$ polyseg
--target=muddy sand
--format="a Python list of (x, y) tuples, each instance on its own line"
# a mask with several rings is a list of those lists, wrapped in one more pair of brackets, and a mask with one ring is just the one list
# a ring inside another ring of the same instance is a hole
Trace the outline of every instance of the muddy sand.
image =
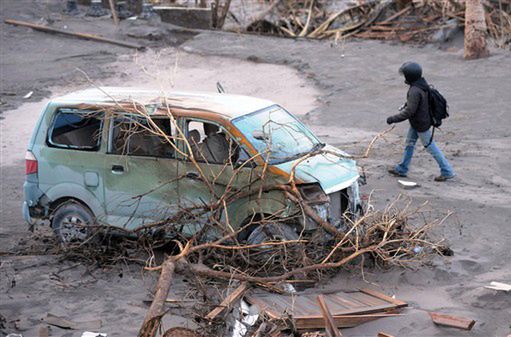
[[(341, 271), (337, 276), (318, 285), (324, 288), (352, 288), (370, 285), (410, 303), (403, 316), (382, 319), (343, 331), (345, 336), (374, 336), (380, 331), (402, 337), (457, 336), (504, 336), (511, 332), (511, 295), (482, 288), (492, 281), (511, 282), (510, 248), (511, 236), (511, 81), (511, 53), (496, 50), (488, 60), (462, 61), (460, 50), (442, 51), (433, 46), (419, 47), (386, 44), (372, 41), (351, 41), (333, 47), (329, 42), (283, 39), (210, 32), (194, 35), (166, 37), (156, 41), (126, 37), (128, 31), (147, 32), (139, 23), (122, 23), (120, 30), (113, 29), (109, 19), (74, 18), (52, 14), (58, 4), (54, 1), (2, 1), (0, 19), (13, 18), (36, 22), (43, 17), (52, 19), (56, 27), (67, 27), (148, 44), (153, 47), (145, 52), (134, 52), (124, 48), (51, 35), (1, 24), (1, 150), (0, 251), (5, 252), (22, 244), (30, 245), (34, 238), (21, 217), (22, 187), (24, 176), (24, 150), (37, 118), (48, 98), (92, 85), (77, 68), (88, 74), (94, 84), (150, 87), (183, 90), (215, 91), (217, 80), (231, 93), (247, 94), (276, 101), (300, 116), (324, 141), (355, 154), (362, 153), (373, 136), (386, 129), (385, 119), (403, 103), (406, 87), (396, 70), (403, 61), (414, 60), (424, 65), (426, 78), (444, 93), (449, 100), (451, 115), (435, 139), (455, 169), (458, 177), (446, 183), (432, 182), (438, 170), (428, 153), (418, 147), (408, 179), (419, 182), (422, 187), (412, 190), (399, 189), (396, 179), (387, 175), (386, 168), (400, 159), (407, 123), (401, 123), (383, 140), (377, 142), (369, 159), (361, 160), (369, 179), (361, 193), (373, 195), (374, 208), (382, 207), (401, 194), (412, 199), (415, 206), (427, 201), (433, 217), (455, 212), (436, 232), (449, 240), (455, 256), (435, 259), (432, 265), (418, 269), (366, 270), (363, 278), (359, 271)], [(7, 322), (0, 321), (0, 333), (14, 332), (36, 337), (41, 319), (49, 312), (78, 320), (101, 319), (108, 336), (135, 336), (148, 306), (146, 302), (154, 285), (156, 274), (141, 271), (140, 265), (120, 265), (104, 270), (63, 260), (58, 256), (0, 256), (0, 314)], [(474, 318), (477, 322), (471, 332), (433, 326), (427, 311), (435, 311)], [(194, 322), (175, 310), (164, 321), (165, 326), (194, 326)], [(177, 298), (188, 297), (187, 280), (178, 275), (169, 296)], [(80, 336), (82, 332), (51, 327), (51, 336)], [(34, 92), (30, 99), (21, 98), (30, 91)], [(151, 27), (153, 33), (162, 30)]]

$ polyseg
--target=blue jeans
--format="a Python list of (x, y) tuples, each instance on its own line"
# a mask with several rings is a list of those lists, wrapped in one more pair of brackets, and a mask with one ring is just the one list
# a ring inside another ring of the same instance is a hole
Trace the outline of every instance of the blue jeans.
[[(409, 166), (411, 162), (414, 150), (414, 148), (418, 138), (419, 138), (424, 146), (428, 145), (431, 139), (431, 129), (424, 132), (417, 132), (414, 128), (410, 127), (406, 138), (405, 149), (402, 160), (394, 169), (401, 174), (406, 175), (409, 169)], [(433, 140), (430, 145), (425, 149), (431, 154), (438, 164), (440, 168), (441, 175), (449, 177), (454, 176), (454, 173), (452, 168), (443, 154)]]

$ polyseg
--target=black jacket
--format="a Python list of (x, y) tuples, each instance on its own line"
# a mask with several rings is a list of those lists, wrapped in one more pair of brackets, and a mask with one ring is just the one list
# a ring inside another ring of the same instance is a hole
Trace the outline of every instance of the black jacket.
[(421, 79), (413, 83), (410, 87), (407, 94), (407, 102), (405, 108), (399, 113), (388, 118), (388, 123), (398, 123), (408, 119), (412, 127), (419, 132), (425, 132), (432, 126), (429, 110), (428, 93), (427, 89), (428, 87), (427, 82), (423, 79)]

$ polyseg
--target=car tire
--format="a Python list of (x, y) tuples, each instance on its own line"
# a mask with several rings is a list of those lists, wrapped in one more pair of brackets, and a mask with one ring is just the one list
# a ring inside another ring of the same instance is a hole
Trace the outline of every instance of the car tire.
[(90, 237), (91, 233), (90, 225), (94, 223), (94, 217), (91, 211), (86, 206), (74, 201), (69, 201), (60, 205), (54, 210), (51, 222), (52, 227), (59, 241), (64, 244), (81, 243), (86, 241)]
[(265, 242), (274, 241), (283, 241), (298, 240), (299, 236), (295, 229), (290, 226), (286, 224), (278, 223), (271, 223), (269, 224), (261, 225), (256, 227), (248, 236), (246, 240), (247, 244), (252, 245), (260, 244)]

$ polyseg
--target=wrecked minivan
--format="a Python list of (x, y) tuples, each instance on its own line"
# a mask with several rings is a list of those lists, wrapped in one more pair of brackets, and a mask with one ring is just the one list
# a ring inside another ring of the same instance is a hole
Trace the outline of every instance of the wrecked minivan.
[[(166, 221), (174, 226), (173, 230), (185, 236), (194, 235), (208, 223), (215, 222), (230, 231), (239, 231), (238, 239), (259, 243), (275, 237), (294, 240), (299, 234), (315, 230), (323, 222), (338, 228), (362, 211), (358, 181), (360, 176), (356, 163), (346, 153), (323, 143), (293, 115), (277, 104), (266, 100), (237, 95), (172, 92), (164, 94), (157, 91), (126, 88), (97, 88), (76, 92), (51, 100), (43, 111), (35, 128), (26, 153), (26, 174), (23, 209), (24, 219), (30, 224), (48, 220), (59, 239), (65, 243), (85, 240), (90, 233), (90, 224), (102, 224), (130, 231), (146, 229)], [(303, 212), (304, 207), (315, 212), (315, 217)]]

